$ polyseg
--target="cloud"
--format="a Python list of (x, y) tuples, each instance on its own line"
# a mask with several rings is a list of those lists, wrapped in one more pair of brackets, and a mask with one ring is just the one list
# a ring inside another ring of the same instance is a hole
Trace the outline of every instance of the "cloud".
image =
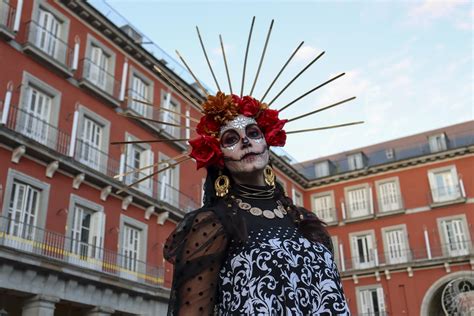
[(455, 28), (463, 30), (472, 30), (473, 26), (472, 24), (473, 12), (472, 4), (468, 1), (452, 0), (448, 1), (432, 0), (426, 0), (420, 3), (417, 3), (408, 10), (407, 21), (409, 24), (416, 25), (428, 26), (438, 20), (446, 20), (452, 23)]
[(298, 51), (295, 56), (296, 58), (297, 59), (301, 61), (308, 61), (316, 57), (318, 55), (317, 54), (321, 53), (321, 50), (311, 46), (307, 45), (303, 45)]
[[(228, 44), (224, 43), (224, 48), (226, 56), (230, 55), (234, 52), (235, 48), (234, 45), (230, 44)], [(218, 56), (222, 56), (222, 53), (221, 46), (219, 46), (211, 49), (212, 54)]]

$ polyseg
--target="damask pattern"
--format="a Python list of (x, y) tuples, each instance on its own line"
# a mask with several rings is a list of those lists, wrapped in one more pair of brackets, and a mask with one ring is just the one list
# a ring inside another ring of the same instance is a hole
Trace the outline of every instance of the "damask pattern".
[(220, 287), (219, 292), (220, 298), (218, 307), (219, 315), (299, 315), (346, 315), (350, 314), (343, 292), (339, 274), (331, 253), (326, 247), (319, 243), (311, 242), (305, 238), (293, 227), (270, 227), (249, 234), (248, 242), (242, 245), (230, 245), (229, 254), (220, 271)]

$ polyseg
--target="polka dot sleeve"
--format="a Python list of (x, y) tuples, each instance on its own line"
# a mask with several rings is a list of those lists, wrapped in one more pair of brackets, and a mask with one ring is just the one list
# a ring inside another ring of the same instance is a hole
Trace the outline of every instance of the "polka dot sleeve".
[(221, 223), (213, 211), (207, 210), (198, 210), (188, 214), (169, 237), (166, 242), (164, 255), (168, 261), (174, 264), (174, 273), (168, 315), (213, 315), (216, 296), (216, 288), (218, 275), (227, 245), (227, 236)]

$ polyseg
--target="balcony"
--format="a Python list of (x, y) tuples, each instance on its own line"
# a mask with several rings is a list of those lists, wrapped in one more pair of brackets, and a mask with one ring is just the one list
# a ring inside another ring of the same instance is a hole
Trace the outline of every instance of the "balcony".
[(393, 214), (397, 214), (405, 212), (404, 205), (404, 201), (403, 196), (402, 196), (398, 194), (396, 195), (384, 196), (377, 198), (377, 205), (376, 203), (377, 208), (375, 213), (377, 217), (389, 215)]
[(374, 269), (388, 269), (403, 266), (414, 266), (426, 264), (443, 263), (447, 261), (456, 260), (467, 257), (474, 254), (474, 249), (470, 240), (463, 240), (458, 242), (433, 246), (428, 250), (425, 248), (407, 248), (391, 249), (390, 251), (380, 252), (375, 248), (371, 249), (363, 257), (357, 256), (349, 258), (344, 258), (342, 263), (340, 258), (338, 264), (341, 271), (347, 273), (363, 273), (364, 270), (370, 272)]
[(73, 239), (57, 232), (49, 231), (33, 225), (28, 224), (24, 222), (1, 216), (0, 219), (0, 248), (5, 247), (64, 264), (75, 266), (91, 271), (95, 271), (105, 275), (114, 276), (153, 286), (163, 286), (164, 282), (164, 270), (163, 266), (158, 266), (150, 265), (145, 262), (121, 254), (121, 251), (116, 252), (85, 243), (80, 240)]
[(0, 0), (0, 35), (9, 40), (13, 39), (15, 37), (15, 33), (13, 29), (15, 20), (16, 11), (14, 7), (5, 0)]
[(434, 208), (452, 204), (462, 203), (466, 201), (464, 190), (461, 183), (456, 184), (448, 186), (442, 186), (430, 189), (431, 193), (429, 196), (430, 206), (432, 208)]
[(314, 210), (314, 212), (320, 220), (324, 221), (325, 223), (329, 225), (333, 224), (337, 224), (337, 212), (336, 208), (326, 208), (324, 209)]
[(109, 73), (107, 70), (96, 64), (92, 60), (85, 58), (79, 62), (79, 84), (92, 92), (106, 101), (117, 107), (120, 106), (119, 96), (120, 94), (120, 82), (116, 80), (114, 74)]
[(23, 50), (31, 54), (35, 57), (53, 67), (67, 77), (72, 77), (72, 71), (73, 49), (70, 48), (67, 43), (60, 38), (43, 27), (35, 21), (30, 21), (26, 23), (25, 32), (25, 37)]
[(75, 154), (74, 156), (77, 161), (81, 163), (85, 166), (91, 169), (99, 172), (107, 176), (112, 178), (119, 173), (120, 166), (120, 162), (110, 157), (108, 153), (106, 153), (99, 149), (94, 145), (77, 137), (75, 145)]

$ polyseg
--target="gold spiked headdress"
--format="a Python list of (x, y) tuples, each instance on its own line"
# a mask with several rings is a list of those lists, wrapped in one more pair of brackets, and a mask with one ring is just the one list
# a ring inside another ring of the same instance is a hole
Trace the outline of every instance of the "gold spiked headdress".
[[(112, 144), (123, 144), (180, 141), (188, 141), (192, 149), (191, 153), (177, 156), (171, 161), (177, 161), (164, 168), (160, 169), (141, 179), (129, 185), (128, 188), (147, 179), (160, 172), (164, 171), (192, 158), (196, 160), (198, 168), (214, 165), (223, 168), (223, 159), (218, 139), (220, 127), (239, 115), (243, 115), (254, 118), (265, 136), (266, 141), (269, 146), (284, 146), (286, 141), (286, 135), (335, 128), (364, 123), (360, 121), (300, 130), (286, 131), (283, 128), (285, 124), (320, 112), (355, 99), (355, 96), (331, 104), (310, 112), (288, 119), (280, 119), (279, 114), (289, 107), (320, 88), (345, 75), (345, 73), (339, 74), (316, 86), (288, 103), (279, 109), (271, 109), (272, 105), (289, 86), (326, 53), (320, 53), (296, 74), (273, 98), (268, 104), (263, 102), (279, 77), (305, 42), (300, 43), (290, 56), (259, 100), (252, 96), (257, 82), (266, 52), (274, 22), (272, 19), (267, 35), (254, 80), (248, 95), (244, 96), (244, 89), (248, 56), (255, 20), (253, 16), (247, 43), (243, 67), (240, 95), (233, 94), (232, 85), (222, 36), (219, 35), (221, 50), (224, 62), (229, 89), (229, 95), (223, 92), (218, 82), (210, 62), (198, 26), (196, 29), (201, 47), (208, 66), (218, 91), (215, 95), (211, 95), (199, 80), (178, 51), (175, 52), (195, 81), (200, 90), (205, 94), (206, 100), (201, 104), (191, 97), (158, 66), (154, 66), (154, 70), (164, 77), (180, 94), (200, 109), (203, 115), (200, 120), (163, 108), (159, 108), (160, 111), (167, 111), (186, 118), (193, 122), (197, 123), (196, 130), (198, 137), (194, 139), (157, 139), (141, 141), (113, 142)], [(155, 122), (160, 124), (191, 129), (177, 124), (155, 120), (145, 117), (128, 114), (121, 114), (134, 119)], [(153, 168), (158, 164), (154, 164), (146, 167), (128, 172), (139, 172), (145, 169)], [(152, 106), (151, 104), (134, 98), (133, 101)]]

